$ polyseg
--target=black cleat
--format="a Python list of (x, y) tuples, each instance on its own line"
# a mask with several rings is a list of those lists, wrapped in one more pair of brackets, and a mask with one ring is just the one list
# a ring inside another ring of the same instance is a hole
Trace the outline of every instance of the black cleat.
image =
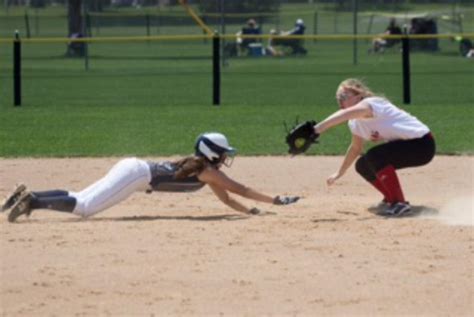
[(412, 211), (410, 204), (408, 202), (402, 203), (404, 202), (398, 202), (390, 205), (383, 213), (384, 216), (399, 217), (410, 215)]

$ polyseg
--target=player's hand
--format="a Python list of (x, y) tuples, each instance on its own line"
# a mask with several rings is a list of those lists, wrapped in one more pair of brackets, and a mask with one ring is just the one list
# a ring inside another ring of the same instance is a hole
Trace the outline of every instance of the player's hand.
[(333, 174), (328, 177), (326, 181), (328, 186), (330, 186), (334, 184), (336, 180), (340, 178), (343, 175), (338, 172), (337, 172)]
[(248, 213), (252, 215), (262, 215), (264, 212), (261, 210), (255, 207), (254, 207), (250, 209)]

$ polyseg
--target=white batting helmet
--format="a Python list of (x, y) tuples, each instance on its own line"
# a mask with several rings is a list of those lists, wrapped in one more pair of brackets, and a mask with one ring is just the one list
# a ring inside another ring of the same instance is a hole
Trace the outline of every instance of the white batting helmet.
[[(197, 139), (195, 145), (195, 155), (204, 157), (212, 164), (217, 164), (223, 162), (226, 166), (230, 166), (232, 162), (232, 159), (235, 154), (236, 150), (230, 146), (227, 139), (223, 134), (215, 132), (208, 132), (200, 135)], [(224, 153), (229, 160), (223, 161)]]

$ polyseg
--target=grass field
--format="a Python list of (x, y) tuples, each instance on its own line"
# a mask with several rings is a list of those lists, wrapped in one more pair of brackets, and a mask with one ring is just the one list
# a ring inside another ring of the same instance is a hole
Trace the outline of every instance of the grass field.
[[(308, 56), (297, 58), (242, 58), (230, 59), (222, 71), (222, 106), (212, 106), (212, 76), (211, 45), (200, 40), (187, 42), (113, 43), (97, 43), (90, 46), (89, 70), (85, 70), (84, 60), (65, 58), (66, 43), (23, 44), (23, 106), (14, 108), (12, 99), (12, 49), (10, 44), (0, 44), (0, 110), (2, 118), (0, 129), (0, 157), (29, 156), (69, 156), (154, 155), (186, 154), (191, 152), (194, 139), (200, 132), (214, 130), (225, 132), (242, 155), (285, 154), (283, 121), (322, 119), (336, 109), (334, 94), (338, 83), (348, 77), (363, 77), (375, 91), (381, 92), (429, 125), (437, 138), (439, 154), (474, 154), (473, 132), (474, 62), (459, 56), (456, 43), (442, 39), (440, 52), (435, 54), (417, 53), (411, 54), (412, 78), (412, 104), (404, 106), (402, 102), (402, 74), (401, 57), (397, 49), (377, 56), (367, 54), (368, 41), (358, 41), (358, 65), (353, 64), (352, 41), (306, 41)], [(310, 154), (342, 154), (347, 146), (348, 136), (347, 128), (341, 127), (323, 137), (320, 146), (311, 149)]]

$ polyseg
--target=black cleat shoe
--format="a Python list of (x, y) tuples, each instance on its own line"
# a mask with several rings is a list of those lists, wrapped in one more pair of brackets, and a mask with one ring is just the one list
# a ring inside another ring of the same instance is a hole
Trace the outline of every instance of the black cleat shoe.
[(399, 217), (410, 215), (412, 211), (410, 204), (407, 202), (396, 202), (398, 203), (394, 203), (387, 208), (383, 213), (384, 216)]
[(12, 209), (8, 217), (8, 221), (11, 222), (15, 222), (15, 221), (19, 216), (24, 215), (28, 216), (32, 213), (31, 212), (30, 202), (33, 196), (30, 192), (24, 191), (13, 206), (12, 205)]
[(3, 201), (1, 207), (0, 211), (3, 212), (9, 209), (16, 203), (18, 199), (21, 195), (26, 189), (26, 186), (23, 184), (18, 184), (10, 196)]

